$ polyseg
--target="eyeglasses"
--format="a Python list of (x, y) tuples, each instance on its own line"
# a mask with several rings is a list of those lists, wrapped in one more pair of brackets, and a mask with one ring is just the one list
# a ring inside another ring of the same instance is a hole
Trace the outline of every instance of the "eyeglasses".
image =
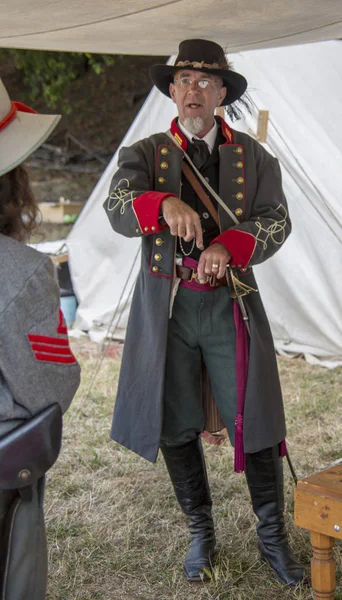
[(187, 77), (183, 77), (174, 80), (174, 84), (177, 86), (181, 87), (182, 89), (186, 89), (190, 88), (193, 84), (194, 83), (196, 83), (199, 88), (204, 89), (208, 87), (209, 86), (215, 86), (217, 83), (217, 81), (213, 79), (201, 79), (197, 81), (195, 81)]

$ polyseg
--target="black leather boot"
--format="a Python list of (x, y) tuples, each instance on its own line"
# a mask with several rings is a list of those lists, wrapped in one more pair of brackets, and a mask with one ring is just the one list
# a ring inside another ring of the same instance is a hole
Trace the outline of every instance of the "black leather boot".
[(258, 544), (262, 559), (266, 560), (275, 572), (280, 581), (292, 587), (296, 586), (300, 582), (306, 582), (306, 571), (298, 562), (293, 554), (288, 542), (284, 519), (283, 467), (282, 459), (279, 455), (279, 446), (272, 447), (256, 453), (246, 455), (246, 477), (252, 501), (254, 511), (259, 520), (257, 531), (259, 538)]
[(209, 578), (205, 571), (211, 571), (211, 562), (215, 548), (215, 535), (211, 509), (212, 503), (210, 495), (205, 464), (200, 438), (181, 446), (163, 446), (161, 450), (179, 503), (188, 520), (188, 526), (191, 537), (191, 542), (187, 552), (184, 564), (185, 573), (188, 581), (201, 581)]

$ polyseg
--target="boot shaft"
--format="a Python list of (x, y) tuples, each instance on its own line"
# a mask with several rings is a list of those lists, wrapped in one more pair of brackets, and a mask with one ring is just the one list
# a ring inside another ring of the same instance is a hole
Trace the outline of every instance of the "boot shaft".
[(165, 446), (161, 448), (164, 458), (175, 492), (178, 501), (187, 518), (188, 527), (191, 539), (184, 563), (184, 568), (186, 576), (189, 581), (202, 581), (208, 578), (207, 572), (211, 570), (211, 563), (215, 548), (215, 535), (211, 509), (212, 505), (202, 447), (200, 439), (196, 439), (184, 445), (175, 447)]
[(305, 570), (298, 562), (293, 554), (288, 542), (284, 518), (284, 501), (283, 468), (278, 445), (254, 454), (246, 454), (246, 477), (254, 511), (259, 520), (257, 527), (257, 531), (259, 538), (259, 548), (262, 558), (268, 562), (280, 581), (292, 587), (306, 580)]
[(251, 497), (254, 512), (260, 520), (273, 517), (277, 515), (283, 515), (284, 507), (283, 463), (279, 451), (279, 446), (277, 445), (271, 448), (268, 448), (257, 453), (246, 455), (246, 478)]
[(198, 438), (190, 442), (181, 446), (163, 446), (161, 449), (175, 492), (178, 501), (185, 514), (189, 516), (200, 507), (206, 507), (211, 508), (212, 504), (207, 475), (201, 440)]

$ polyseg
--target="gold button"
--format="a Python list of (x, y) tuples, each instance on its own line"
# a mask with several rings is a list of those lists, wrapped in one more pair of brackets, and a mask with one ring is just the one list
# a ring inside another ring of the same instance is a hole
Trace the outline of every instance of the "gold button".
[(247, 267), (242, 268), (240, 269), (242, 273), (243, 271), (245, 273), (247, 271)]
[(163, 161), (160, 165), (161, 169), (168, 169), (168, 163), (165, 161)]
[(153, 266), (152, 269), (153, 272), (158, 272), (159, 271), (159, 267), (157, 266)]
[(163, 244), (163, 240), (161, 238), (157, 238), (155, 241), (155, 242), (157, 246), (161, 246)]
[(240, 192), (236, 194), (236, 198), (239, 200), (242, 200), (243, 198), (243, 193)]
[(155, 231), (156, 229), (155, 225), (154, 227), (153, 225), (151, 228), (152, 231)]
[(158, 253), (154, 255), (154, 259), (157, 261), (163, 260), (162, 259), (162, 255), (159, 253)]
[(166, 181), (164, 177), (159, 177), (158, 180), (158, 182), (162, 184), (166, 182), (164, 181)]
[(241, 216), (243, 214), (243, 210), (240, 208), (239, 208), (235, 210), (235, 215), (237, 216)]
[(149, 229), (146, 225), (146, 227), (144, 227), (144, 231), (147, 232), (149, 231)]
[(30, 477), (31, 473), (28, 469), (24, 469), (19, 472), (19, 478), (22, 480), (26, 480)]
[(237, 179), (237, 183), (239, 184), (243, 184), (244, 182), (244, 181), (243, 177), (238, 177)]
[(161, 149), (161, 154), (163, 155), (167, 155), (169, 152), (168, 148), (164, 147)]
[(236, 147), (234, 151), (238, 154), (242, 154), (243, 151), (241, 147)]
[(140, 233), (140, 229), (138, 228), (136, 228), (136, 233)]
[(242, 168), (243, 167), (243, 163), (240, 161), (236, 163), (236, 167), (238, 168)]

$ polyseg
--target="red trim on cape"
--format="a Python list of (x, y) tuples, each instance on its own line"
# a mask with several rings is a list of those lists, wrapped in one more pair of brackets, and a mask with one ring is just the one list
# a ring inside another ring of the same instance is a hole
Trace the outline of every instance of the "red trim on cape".
[(150, 191), (139, 195), (133, 201), (133, 208), (141, 231), (145, 234), (158, 233), (166, 228), (166, 225), (161, 225), (159, 220), (160, 214), (160, 207), (163, 200), (170, 196), (177, 197), (175, 194), (155, 191)]
[(170, 128), (171, 133), (176, 140), (180, 145), (184, 151), (187, 151), (188, 144), (189, 142), (187, 138), (182, 132), (179, 128), (177, 122), (178, 117), (176, 117), (172, 122)]
[(256, 244), (256, 239), (252, 234), (232, 228), (223, 232), (212, 241), (211, 244), (218, 242), (224, 245), (230, 253), (232, 257), (230, 263), (233, 267), (245, 268), (248, 264), (254, 252)]
[(232, 130), (222, 117), (218, 117), (220, 120), (220, 125), (222, 133), (226, 139), (226, 143), (222, 145), (229, 145), (233, 144), (234, 140), (234, 135)]
[[(172, 134), (180, 145), (184, 151), (187, 151), (189, 141), (179, 128), (177, 123), (178, 117), (177, 117), (171, 122), (170, 130)], [(220, 121), (219, 122), (220, 127), (223, 134), (226, 140), (224, 145), (228, 144), (232, 144), (234, 140), (234, 135), (232, 130), (222, 117), (218, 117)]]
[(173, 276), (164, 274), (165, 273), (157, 272), (153, 272), (150, 264), (149, 269), (149, 273), (154, 276), (156, 277), (160, 277), (168, 279), (173, 279)]

